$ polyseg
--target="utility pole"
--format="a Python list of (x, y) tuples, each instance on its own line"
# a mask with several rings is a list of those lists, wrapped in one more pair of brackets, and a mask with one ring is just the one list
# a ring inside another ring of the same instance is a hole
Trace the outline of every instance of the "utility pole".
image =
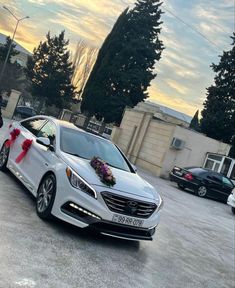
[[(11, 50), (12, 46), (15, 36), (20, 20), (21, 21), (25, 19), (31, 18), (29, 16), (25, 16), (25, 17), (19, 19), (5, 6), (2, 7), (9, 12), (15, 19), (16, 20), (16, 24), (11, 41), (6, 57), (4, 61), (4, 63), (0, 73), (0, 94), (1, 92), (1, 84), (3, 77), (7, 62), (8, 62), (8, 60)], [(1, 99), (1, 94), (0, 97)], [(1, 105), (0, 107), (1, 109)]]

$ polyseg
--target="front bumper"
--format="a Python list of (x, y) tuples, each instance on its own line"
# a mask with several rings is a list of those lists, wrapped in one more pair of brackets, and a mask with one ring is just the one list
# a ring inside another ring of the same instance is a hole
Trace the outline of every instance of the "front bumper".
[[(160, 219), (159, 211), (155, 211), (149, 218), (145, 219), (140, 218), (145, 221), (144, 222), (142, 227), (138, 227), (121, 224), (112, 221), (114, 214), (119, 214), (113, 212), (107, 207), (101, 194), (103, 192), (104, 188), (100, 186), (94, 187), (97, 192), (97, 199), (95, 199), (83, 192), (72, 187), (70, 183), (66, 183), (65, 179), (58, 179), (57, 192), (52, 210), (52, 214), (56, 217), (64, 221), (81, 228), (88, 227), (100, 232), (102, 234), (125, 239), (134, 240), (151, 240), (155, 232), (155, 228), (158, 224)], [(126, 196), (126, 193), (118, 192), (118, 195)], [(136, 196), (136, 200), (147, 200)], [(109, 188), (105, 188), (105, 191), (109, 191)], [(140, 219), (135, 217), (131, 216), (129, 217)]]
[(235, 195), (234, 194), (230, 194), (227, 200), (227, 204), (230, 206), (235, 208)]

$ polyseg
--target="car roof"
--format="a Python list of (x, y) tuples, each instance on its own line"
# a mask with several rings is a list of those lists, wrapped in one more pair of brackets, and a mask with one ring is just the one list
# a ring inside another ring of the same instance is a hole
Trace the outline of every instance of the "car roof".
[(211, 169), (201, 167), (197, 167), (193, 166), (195, 167), (186, 167), (183, 169), (190, 170), (188, 171), (195, 169), (196, 169), (201, 172), (208, 172), (222, 176), (227, 178), (229, 178), (224, 175), (216, 171), (211, 170)]
[(77, 127), (77, 126), (70, 122), (63, 120), (55, 118), (55, 117), (43, 115), (37, 115), (33, 117), (30, 118), (32, 119), (39, 118), (43, 118), (47, 120), (51, 120), (53, 122), (58, 126), (72, 129), (91, 135), (94, 137), (98, 137), (96, 138), (101, 139), (108, 142), (112, 142), (110, 140), (99, 135), (94, 134)]

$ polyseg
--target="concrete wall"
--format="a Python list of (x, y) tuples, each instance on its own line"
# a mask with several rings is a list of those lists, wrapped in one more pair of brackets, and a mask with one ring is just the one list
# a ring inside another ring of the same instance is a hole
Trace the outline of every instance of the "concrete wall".
[[(230, 149), (230, 145), (225, 144), (188, 129), (176, 125), (153, 119), (153, 113), (144, 112), (132, 109), (126, 109), (120, 128), (119, 126), (114, 128), (110, 139), (119, 146), (131, 162), (151, 172), (155, 175), (164, 177), (168, 177), (170, 171), (175, 164), (182, 167), (191, 166), (202, 166), (204, 162), (207, 152), (219, 153), (227, 155)], [(181, 151), (170, 147), (174, 137), (178, 138), (185, 141), (185, 146)]]
[(2, 115), (7, 118), (12, 119), (15, 109), (18, 103), (21, 92), (12, 89), (11, 92), (10, 97), (9, 95), (8, 102), (6, 108), (2, 109)]
[(130, 109), (126, 109), (123, 118), (120, 128), (114, 128), (111, 136), (111, 140), (117, 144), (122, 150), (126, 155), (131, 162), (153, 173), (158, 176), (161, 174), (162, 166), (166, 152), (170, 144), (172, 134), (175, 126), (158, 120), (153, 120), (153, 113), (151, 113)]
[(161, 174), (162, 167), (163, 163), (166, 153), (171, 141), (172, 135), (174, 131), (174, 126), (157, 120), (151, 120), (146, 133), (137, 159), (136, 164), (158, 176)]
[(191, 130), (176, 126), (174, 130), (173, 137), (181, 139), (185, 142), (185, 146), (182, 150), (178, 150), (169, 147), (162, 167), (161, 176), (167, 177), (172, 168), (176, 165), (181, 167), (190, 166), (202, 166), (204, 162), (207, 152), (219, 153), (220, 154), (227, 155), (231, 146), (208, 137), (204, 135)]

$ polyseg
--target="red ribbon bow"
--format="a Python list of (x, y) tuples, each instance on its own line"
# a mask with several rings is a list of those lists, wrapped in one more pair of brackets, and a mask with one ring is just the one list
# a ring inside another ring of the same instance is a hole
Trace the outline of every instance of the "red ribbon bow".
[(22, 144), (22, 150), (23, 150), (18, 156), (15, 161), (17, 163), (21, 162), (21, 161), (25, 156), (30, 148), (32, 144), (33, 140), (29, 139), (26, 139)]
[(21, 131), (19, 130), (21, 129), (15, 128), (10, 132), (11, 139), (7, 140), (6, 145), (5, 143), (6, 147), (10, 147), (19, 135)]

